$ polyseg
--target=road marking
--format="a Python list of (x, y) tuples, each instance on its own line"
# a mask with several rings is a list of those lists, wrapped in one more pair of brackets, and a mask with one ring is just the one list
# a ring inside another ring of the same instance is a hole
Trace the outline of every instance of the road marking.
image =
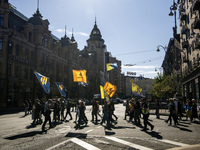
[(78, 139), (79, 138), (72, 138), (71, 141), (81, 146), (82, 147), (83, 147), (88, 150), (100, 150), (100, 149), (94, 146), (83, 141)]
[(101, 128), (103, 126), (100, 126), (96, 128)]
[(88, 133), (93, 131), (93, 129), (89, 130), (84, 133)]
[(135, 144), (122, 140), (115, 137), (111, 137), (105, 136), (105, 138), (106, 138), (113, 141), (126, 145), (130, 147), (131, 147), (141, 150), (154, 150), (143, 146), (142, 146)]
[(58, 147), (64, 146), (65, 144), (71, 140), (71, 139), (64, 141), (58, 144), (51, 147), (45, 150), (52, 150)]
[(186, 146), (190, 146), (187, 144), (182, 143), (169, 140), (161, 139), (156, 139), (156, 140), (167, 143), (179, 146), (183, 147)]

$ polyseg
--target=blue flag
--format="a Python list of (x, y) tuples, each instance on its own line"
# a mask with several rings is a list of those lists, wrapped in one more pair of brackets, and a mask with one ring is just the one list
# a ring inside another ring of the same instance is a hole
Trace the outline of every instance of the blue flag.
[(55, 82), (56, 85), (59, 90), (59, 91), (61, 95), (61, 96), (66, 97), (66, 93), (65, 88), (63, 84), (58, 82)]
[(46, 93), (49, 94), (50, 92), (50, 79), (47, 77), (46, 77), (35, 71), (34, 73), (36, 76), (41, 85)]

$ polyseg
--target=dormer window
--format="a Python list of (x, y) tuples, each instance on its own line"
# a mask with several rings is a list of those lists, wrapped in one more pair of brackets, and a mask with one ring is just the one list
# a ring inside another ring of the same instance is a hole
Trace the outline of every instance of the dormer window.
[(93, 34), (97, 34), (97, 33), (94, 29)]

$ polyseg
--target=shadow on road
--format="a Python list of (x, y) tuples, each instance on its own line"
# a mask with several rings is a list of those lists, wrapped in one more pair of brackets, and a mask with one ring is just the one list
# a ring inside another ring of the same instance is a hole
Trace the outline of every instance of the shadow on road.
[(80, 138), (85, 139), (87, 136), (87, 134), (81, 133), (76, 133), (68, 132), (68, 134), (64, 137), (74, 137), (79, 138), (82, 139)]
[(13, 140), (20, 138), (23, 138), (30, 137), (34, 136), (38, 134), (42, 134), (42, 132), (40, 131), (32, 131), (30, 132), (24, 133), (12, 136), (6, 138), (4, 139)]
[(157, 132), (154, 131), (150, 132), (145, 132), (150, 135), (151, 135), (151, 136), (156, 138), (159, 139), (163, 139), (163, 138), (160, 134), (160, 132)]

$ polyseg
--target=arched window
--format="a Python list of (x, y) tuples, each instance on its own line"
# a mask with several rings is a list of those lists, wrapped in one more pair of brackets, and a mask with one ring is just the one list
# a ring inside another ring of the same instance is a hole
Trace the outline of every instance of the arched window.
[(92, 44), (91, 48), (91, 52), (94, 52), (94, 46)]

